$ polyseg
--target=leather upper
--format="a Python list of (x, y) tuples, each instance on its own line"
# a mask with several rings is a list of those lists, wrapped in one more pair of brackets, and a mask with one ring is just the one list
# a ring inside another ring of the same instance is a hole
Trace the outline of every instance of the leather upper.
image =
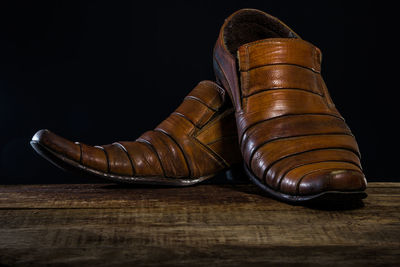
[(134, 141), (121, 141), (106, 145), (98, 146), (93, 146), (77, 142), (72, 142), (54, 134), (47, 130), (42, 130), (35, 134), (32, 140), (38, 143), (53, 153), (71, 160), (99, 173), (123, 176), (142, 177), (196, 178), (213, 175), (220, 171), (228, 168), (233, 164), (240, 162), (241, 158), (237, 143), (237, 134), (234, 119), (233, 109), (226, 105), (224, 99), (224, 90), (211, 81), (203, 81), (196, 86), (173, 113), (153, 130), (146, 132)]
[[(366, 181), (361, 168), (359, 148), (354, 136), (333, 103), (321, 74), (321, 52), (318, 48), (302, 39), (283, 23), (279, 26), (287, 30), (276, 30), (270, 38), (256, 39), (260, 36), (268, 37), (269, 32), (277, 28), (277, 19), (257, 10), (245, 9), (235, 13), (225, 21), (214, 49), (214, 67), (217, 79), (228, 92), (234, 105), (238, 132), (238, 140), (245, 163), (255, 177), (274, 190), (291, 195), (309, 195), (316, 194), (329, 190), (348, 191), (365, 189)], [(241, 45), (237, 37), (231, 38), (228, 34), (234, 34), (231, 21), (235, 21), (236, 16), (240, 17), (240, 23), (234, 23), (238, 28), (259, 23), (257, 27), (268, 27), (268, 21), (272, 20), (274, 26), (253, 36), (249, 33), (246, 40), (257, 39)], [(234, 52), (226, 40), (230, 38), (235, 40), (229, 43), (235, 43), (238, 48)], [(266, 22), (254, 21), (253, 14), (265, 17)]]

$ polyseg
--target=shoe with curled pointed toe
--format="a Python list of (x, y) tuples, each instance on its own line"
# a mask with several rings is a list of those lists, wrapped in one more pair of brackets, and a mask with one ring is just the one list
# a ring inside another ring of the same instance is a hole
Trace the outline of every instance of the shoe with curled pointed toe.
[(234, 104), (239, 143), (243, 158), (246, 172), (253, 182), (275, 198), (292, 203), (302, 203), (314, 200), (331, 199), (361, 199), (366, 197), (365, 189), (367, 183), (360, 164), (360, 152), (355, 138), (331, 99), (321, 74), (321, 51), (309, 42), (303, 40), (292, 30), (278, 19), (264, 12), (253, 9), (243, 9), (236, 12), (226, 19), (221, 29), (214, 51), (214, 68), (218, 81), (225, 88)]
[(146, 132), (134, 141), (122, 141), (107, 145), (93, 146), (67, 140), (47, 130), (40, 130), (33, 137), (31, 143), (34, 150), (57, 166), (62, 168), (96, 176), (116, 182), (184, 186), (198, 183), (214, 176), (220, 172), (228, 169), (233, 165), (242, 163), (241, 157), (237, 142), (237, 134), (233, 109), (229, 104), (224, 102), (224, 90), (212, 81), (202, 81), (185, 98), (182, 104), (165, 120), (153, 130)]

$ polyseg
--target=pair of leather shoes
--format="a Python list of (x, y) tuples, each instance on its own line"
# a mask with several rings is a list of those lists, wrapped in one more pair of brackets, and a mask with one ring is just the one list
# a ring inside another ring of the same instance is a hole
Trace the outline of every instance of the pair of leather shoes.
[(237, 164), (244, 163), (244, 169), (251, 181), (277, 199), (292, 203), (299, 203), (327, 198), (341, 199), (346, 198), (364, 198), (367, 183), (360, 164), (360, 153), (354, 136), (333, 103), (321, 74), (321, 51), (313, 45), (303, 40), (292, 30), (278, 19), (256, 9), (241, 9), (227, 18), (221, 29), (214, 50), (214, 68), (218, 84), (211, 81), (202, 81), (194, 88), (173, 113), (153, 130), (145, 133), (134, 141), (121, 142), (100, 146), (92, 146), (67, 140), (47, 130), (40, 130), (33, 136), (31, 144), (36, 151), (59, 167), (76, 170), (119, 182), (173, 185), (191, 185), (205, 180)]

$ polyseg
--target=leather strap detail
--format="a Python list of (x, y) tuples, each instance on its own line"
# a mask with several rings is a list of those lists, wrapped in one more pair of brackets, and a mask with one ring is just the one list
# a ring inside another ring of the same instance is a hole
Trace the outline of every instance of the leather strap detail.
[[(259, 94), (259, 98), (247, 101), (248, 112), (237, 114), (237, 124), (240, 138), (248, 128), (257, 125), (261, 121), (274, 119), (278, 117), (285, 116), (308, 114), (324, 114), (339, 117), (341, 116), (332, 112), (324, 103), (323, 99), (318, 96), (299, 91), (294, 91), (290, 94), (286, 94), (285, 91), (280, 90), (278, 91), (270, 91)], [(298, 100), (302, 98), (302, 102)], [(303, 96), (309, 96), (306, 98)]]
[(190, 172), (188, 167), (186, 163), (185, 157), (177, 144), (173, 142), (166, 136), (160, 132), (156, 131), (148, 131), (141, 136), (138, 140), (145, 140), (153, 146), (157, 153), (161, 161), (161, 165), (162, 165), (165, 172), (165, 177), (188, 177)]
[(81, 160), (81, 164), (88, 166), (94, 169), (99, 170), (104, 172), (108, 172), (108, 159), (102, 148), (97, 147), (95, 146), (91, 146), (81, 143), (80, 144), (82, 150), (81, 153), (82, 157)]
[(106, 167), (106, 173), (110, 173), (110, 164), (108, 154), (106, 150), (105, 150), (103, 146), (94, 146), (97, 148), (103, 151), (105, 157), (107, 169)]
[(124, 141), (126, 142), (118, 142), (125, 147), (131, 158), (137, 174), (141, 175), (142, 177), (151, 176), (163, 176), (164, 172), (161, 165), (161, 161), (154, 148), (149, 144), (141, 142), (130, 142)]
[(350, 129), (345, 125), (341, 119), (332, 116), (316, 115), (299, 115), (301, 116), (280, 117), (274, 120), (269, 120), (261, 122), (258, 127), (254, 127), (247, 131), (243, 136), (243, 140), (241, 146), (244, 150), (243, 157), (246, 161), (249, 161), (252, 154), (261, 146), (268, 142), (290, 137), (324, 134), (337, 134), (352, 135)]
[(135, 165), (134, 167), (132, 159), (129, 153), (126, 149), (124, 145), (119, 142), (115, 142), (114, 144), (113, 142), (113, 145), (118, 146), (127, 156), (129, 160), (131, 167), (132, 171), (132, 175), (135, 175), (136, 171), (135, 170)]
[[(156, 152), (167, 177), (198, 177), (211, 174), (221, 169), (225, 169), (232, 164), (240, 161), (240, 154), (237, 143), (232, 146), (231, 140), (237, 140), (237, 134), (234, 121), (233, 110), (226, 110), (222, 109), (224, 102), (224, 90), (216, 84), (210, 81), (202, 81), (191, 91), (180, 106), (166, 119), (156, 127), (154, 131), (141, 136), (137, 141), (145, 140), (153, 146)], [(160, 139), (168, 148), (161, 147), (160, 141), (155, 139)], [(225, 155), (229, 151), (230, 156), (225, 159)], [(227, 143), (224, 142), (228, 139)]]
[(191, 99), (199, 101), (210, 109), (214, 111), (218, 111), (218, 110), (222, 105), (224, 101), (224, 96), (225, 92), (221, 87), (217, 86), (214, 82), (206, 81), (201, 81), (188, 95), (185, 99)]
[(271, 38), (262, 40), (246, 44), (238, 48), (239, 70), (242, 72), (268, 65), (285, 64), (295, 65), (310, 69), (315, 72), (320, 73), (321, 69), (321, 53), (319, 49), (311, 44), (301, 39), (287, 38)]
[(249, 164), (257, 177), (263, 177), (264, 171), (282, 158), (297, 154), (298, 153), (303, 153), (307, 151), (337, 148), (349, 150), (359, 156), (358, 147), (353, 136), (347, 135), (325, 135), (314, 135), (279, 139), (265, 144), (259, 147), (258, 149), (249, 160)]
[[(341, 166), (352, 171), (361, 171), (360, 161), (354, 158), (360, 156), (357, 144), (350, 130), (340, 115), (334, 107), (320, 73), (321, 52), (316, 47), (300, 39), (290, 39), (272, 38), (247, 44), (239, 48), (238, 55), (241, 77), (242, 101), (242, 112), (237, 113), (237, 121), (243, 158), (256, 176), (277, 190), (281, 190), (289, 194), (296, 194), (301, 186), (297, 184), (313, 169), (329, 169), (333, 166)], [(286, 165), (276, 164), (276, 162), (288, 162), (292, 157), (299, 157), (299, 161)], [(314, 158), (301, 158), (309, 152), (314, 154)], [(341, 157), (331, 154), (333, 150), (339, 150)]]
[(321, 75), (305, 68), (294, 65), (267, 65), (256, 69), (254, 69), (241, 73), (241, 86), (244, 98), (253, 96), (255, 94), (269, 90), (285, 89), (302, 90), (317, 94), (322, 96), (321, 85), (323, 82)]
[(156, 129), (157, 131), (161, 131), (171, 136), (181, 147), (185, 154), (186, 162), (188, 162), (190, 171), (192, 176), (197, 177), (201, 171), (207, 167), (206, 165), (213, 166), (212, 168), (217, 168), (226, 167), (225, 163), (221, 162), (219, 158), (215, 157), (215, 156), (212, 150), (208, 151), (205, 151), (206, 148), (196, 142), (196, 139), (190, 137), (196, 129), (186, 120), (180, 116), (173, 116), (174, 114), (168, 118), (161, 123)]
[(213, 115), (214, 115), (215, 111), (211, 109), (200, 100), (186, 97), (183, 102), (177, 109), (174, 113), (185, 118), (198, 128), (202, 128), (210, 119)]
[(131, 163), (128, 156), (125, 151), (124, 151), (118, 146), (114, 144), (110, 144), (108, 145), (103, 145), (104, 150), (107, 154), (109, 166), (109, 172), (114, 174), (125, 175), (133, 175)]

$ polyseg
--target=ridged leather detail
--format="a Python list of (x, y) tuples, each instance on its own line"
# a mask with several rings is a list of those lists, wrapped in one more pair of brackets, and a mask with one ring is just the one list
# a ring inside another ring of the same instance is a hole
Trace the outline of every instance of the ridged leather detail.
[(224, 90), (211, 81), (202, 81), (184, 99), (182, 104), (167, 118), (153, 130), (146, 132), (134, 141), (121, 141), (106, 145), (94, 146), (67, 140), (47, 130), (42, 130), (36, 133), (32, 140), (55, 154), (78, 163), (90, 169), (103, 173), (131, 177), (193, 178), (209, 176), (228, 168), (232, 165), (241, 161), (240, 153), (237, 142), (237, 134), (235, 125), (233, 109), (225, 105)]
[(287, 195), (313, 195), (328, 191), (346, 191), (365, 190), (366, 182), (361, 166), (359, 149), (355, 137), (334, 105), (321, 75), (321, 51), (313, 45), (299, 38), (269, 38), (245, 44), (238, 48), (236, 61), (225, 45), (224, 28), (232, 18), (242, 11), (238, 11), (225, 21), (214, 51), (214, 66), (217, 79), (228, 92), (235, 106), (238, 131), (238, 140), (245, 163), (255, 177), (270, 188)]

